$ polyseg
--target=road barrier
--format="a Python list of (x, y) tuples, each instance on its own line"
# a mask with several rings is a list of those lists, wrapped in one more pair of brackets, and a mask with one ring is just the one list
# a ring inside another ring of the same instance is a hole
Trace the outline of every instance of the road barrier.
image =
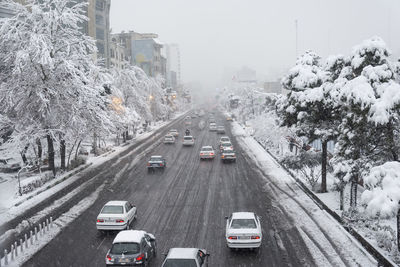
[(52, 216), (41, 223), (37, 226), (35, 226), (33, 230), (30, 230), (29, 235), (25, 233), (23, 238), (19, 238), (19, 245), (17, 241), (12, 244), (10, 248), (10, 253), (6, 248), (4, 251), (4, 257), (2, 258), (0, 257), (0, 267), (9, 265), (16, 261), (19, 255), (22, 256), (24, 252), (28, 250), (32, 246), (36, 245), (45, 235), (48, 232), (53, 228), (53, 221)]

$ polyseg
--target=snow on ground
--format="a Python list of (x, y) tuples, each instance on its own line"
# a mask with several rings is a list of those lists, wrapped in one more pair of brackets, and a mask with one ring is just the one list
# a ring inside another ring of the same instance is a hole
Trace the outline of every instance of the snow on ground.
[[(8, 254), (9, 264), (10, 267), (16, 266), (20, 266), (26, 261), (30, 258), (47, 244), (59, 234), (63, 229), (80, 215), (94, 203), (98, 197), (100, 193), (104, 187), (104, 183), (96, 189), (92, 194), (82, 200), (68, 211), (60, 216), (58, 219), (53, 222), (53, 227), (41, 237), (32, 245), (26, 249), (25, 247), (21, 254), (19, 246), (18, 249), (19, 255), (14, 261), (10, 262), (11, 257), (11, 253)], [(4, 259), (0, 259), (0, 261), (4, 263)]]
[[(49, 197), (58, 192), (81, 177), (80, 174), (74, 175), (63, 181), (64, 177), (68, 176), (73, 171), (68, 172), (53, 179), (40, 188), (22, 196), (18, 196), (18, 182), (15, 178), (15, 174), (7, 175), (5, 179), (7, 181), (0, 184), (0, 225), (5, 223), (22, 214), (27, 209), (45, 200)], [(97, 157), (89, 157), (88, 164), (92, 164), (91, 168), (98, 166), (107, 161), (116, 155), (129, 148), (129, 144), (124, 146), (115, 146), (113, 152), (106, 155), (107, 156), (101, 155)], [(170, 121), (160, 122), (152, 127), (152, 131), (144, 133), (130, 141), (132, 142), (138, 142), (147, 138), (156, 130), (170, 123)], [(67, 201), (67, 199), (63, 199), (55, 202), (49, 210), (50, 211), (58, 205), (61, 205), (63, 201)], [(82, 185), (67, 195), (73, 197), (72, 192), (77, 193), (84, 188)], [(184, 113), (180, 113), (175, 116), (175, 118), (181, 117)], [(118, 162), (129, 155), (130, 154), (118, 159)], [(39, 194), (37, 194), (38, 190), (44, 190)], [(135, 151), (141, 147), (140, 145)], [(50, 189), (46, 189), (49, 185)], [(15, 206), (18, 203), (22, 204)]]
[(377, 266), (376, 260), (363, 249), (355, 239), (344, 230), (340, 224), (324, 211), (319, 208), (297, 185), (294, 180), (270, 155), (254, 138), (248, 135), (238, 123), (232, 122), (232, 132), (237, 138), (239, 143), (249, 156), (262, 170), (266, 180), (265, 189), (275, 196), (276, 200), (276, 205), (282, 207), (296, 222), (296, 226), (317, 263), (323, 264), (328, 262), (328, 265), (339, 266)]

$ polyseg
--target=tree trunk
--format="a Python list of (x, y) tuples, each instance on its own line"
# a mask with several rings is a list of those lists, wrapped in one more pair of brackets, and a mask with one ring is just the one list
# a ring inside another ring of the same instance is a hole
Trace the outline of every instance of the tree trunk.
[(49, 168), (53, 173), (54, 178), (56, 174), (56, 172), (54, 158), (55, 155), (54, 150), (53, 139), (51, 135), (49, 134), (47, 134), (47, 138), (48, 148), (48, 162)]
[(93, 143), (92, 148), (94, 156), (95, 155), (97, 155), (97, 136), (95, 131), (94, 130), (93, 137)]
[(340, 190), (340, 210), (343, 211), (344, 209), (344, 188), (343, 186)]
[(82, 140), (83, 139), (79, 140), (78, 144), (76, 148), (75, 156), (75, 160), (77, 160), (79, 148)]
[(355, 174), (354, 173), (352, 179), (351, 183), (350, 205), (351, 209), (355, 209), (357, 205), (357, 192), (358, 180), (358, 176)]
[(29, 144), (27, 144), (24, 148), (22, 152), (21, 151), (21, 156), (23, 161), (25, 165), (28, 165), (28, 161), (26, 157), (26, 153), (29, 147)]
[(68, 155), (67, 166), (67, 170), (69, 168), (70, 158), (75, 146), (77, 142), (77, 139), (75, 139), (73, 146), (72, 146), (70, 151)]
[(320, 192), (323, 193), (327, 192), (327, 185), (326, 181), (327, 171), (327, 143), (328, 143), (325, 139), (322, 143), (322, 160), (321, 169), (322, 167), (321, 173), (322, 177), (321, 178), (321, 188)]
[(36, 142), (38, 149), (38, 154), (37, 156), (39, 161), (43, 160), (42, 159), (42, 146), (40, 138), (38, 138), (37, 137)]
[(65, 161), (66, 157), (66, 149), (65, 140), (63, 138), (62, 134), (60, 134), (60, 150), (61, 166), (61, 170), (65, 171), (66, 167)]

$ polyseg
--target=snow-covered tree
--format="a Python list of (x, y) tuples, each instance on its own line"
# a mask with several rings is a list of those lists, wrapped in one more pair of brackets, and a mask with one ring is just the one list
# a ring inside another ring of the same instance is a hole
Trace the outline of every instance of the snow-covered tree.
[(337, 134), (335, 123), (335, 112), (333, 112), (334, 107), (331, 96), (332, 80), (341, 67), (341, 57), (331, 58), (324, 69), (320, 62), (320, 57), (313, 52), (308, 51), (297, 60), (296, 64), (282, 80), (282, 84), (284, 88), (290, 91), (286, 99), (281, 104), (279, 112), (283, 120), (283, 125), (288, 127), (295, 126), (297, 135), (306, 137), (309, 143), (315, 140), (320, 140), (322, 143), (321, 178), (321, 192), (327, 192), (326, 178), (327, 172), (327, 147), (328, 141), (334, 139)]
[(30, 140), (46, 137), (48, 145), (49, 166), (55, 174), (54, 155), (54, 140), (61, 140), (62, 136), (68, 133), (68, 129), (85, 128), (95, 125), (99, 128), (106, 129), (111, 123), (107, 106), (108, 99), (102, 85), (92, 72), (100, 73), (94, 63), (92, 56), (96, 50), (95, 41), (81, 33), (80, 25), (87, 19), (85, 12), (86, 3), (78, 3), (67, 0), (27, 0), (25, 5), (18, 4), (11, 0), (4, 0), (0, 5), (16, 11), (16, 16), (0, 20), (0, 67), (7, 70), (7, 75), (0, 76), (0, 109), (3, 115), (13, 122), (13, 141), (21, 141), (23, 146)]

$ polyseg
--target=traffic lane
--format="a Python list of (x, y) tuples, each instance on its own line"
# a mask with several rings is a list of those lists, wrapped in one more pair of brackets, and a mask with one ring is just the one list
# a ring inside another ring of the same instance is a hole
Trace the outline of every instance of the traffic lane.
[[(159, 143), (157, 149), (148, 153), (140, 160), (139, 164), (131, 164), (135, 162), (134, 154), (125, 158), (114, 167), (114, 174), (104, 178), (108, 183), (96, 202), (84, 213), (68, 226), (53, 240), (30, 260), (23, 265), (26, 266), (46, 266), (51, 262), (50, 266), (100, 266), (104, 265), (105, 255), (109, 248), (117, 232), (111, 232), (107, 234), (103, 235), (96, 230), (95, 223), (97, 215), (101, 208), (107, 201), (112, 200), (125, 199), (129, 200), (138, 207), (138, 221), (145, 220), (149, 218), (148, 216), (142, 216), (142, 214), (151, 213), (150, 207), (157, 207), (159, 201), (151, 201), (152, 197), (168, 192), (164, 190), (166, 186), (166, 182), (173, 183), (172, 179), (165, 179), (165, 177), (173, 177), (176, 175), (165, 175), (170, 173), (184, 172), (184, 164), (173, 164), (179, 154), (179, 160), (187, 158), (192, 155), (193, 149), (189, 148), (183, 147), (179, 141), (174, 145), (165, 145), (160, 142), (162, 140), (157, 140)], [(164, 173), (158, 172), (149, 174), (146, 169), (145, 164), (149, 157), (155, 154), (166, 155), (168, 168)], [(111, 186), (113, 179), (118, 175), (120, 183), (113, 186)], [(179, 127), (174, 127), (180, 130), (181, 136), (185, 128), (183, 125)], [(137, 230), (136, 220), (131, 226)], [(90, 191), (94, 191), (97, 186), (93, 186)], [(196, 150), (200, 143), (196, 142)], [(147, 210), (142, 207), (149, 207)], [(174, 172), (174, 168), (179, 168), (175, 171)], [(148, 229), (143, 226), (142, 229)]]
[[(263, 245), (259, 253), (246, 252), (232, 253), (226, 248), (224, 237), (225, 225), (224, 217), (233, 211), (244, 210), (252, 210), (262, 215), (268, 199), (258, 199), (261, 194), (259, 186), (250, 187), (254, 182), (248, 180), (254, 175), (249, 168), (239, 153), (237, 164), (222, 164), (219, 160), (199, 162), (198, 153), (200, 146), (217, 142), (218, 135), (204, 131), (197, 134), (196, 148), (183, 148), (179, 143), (174, 146), (159, 145), (152, 154), (160, 154), (169, 155), (167, 170), (163, 173), (147, 174), (144, 165), (146, 159), (142, 159), (143, 164), (139, 164), (127, 169), (122, 175), (124, 182), (119, 188), (109, 188), (89, 210), (62, 232), (58, 238), (52, 242), (37, 255), (33, 261), (39, 265), (26, 265), (30, 266), (43, 266), (49, 259), (54, 259), (54, 266), (98, 266), (104, 264), (104, 257), (113, 240), (115, 233), (103, 236), (96, 233), (94, 222), (97, 214), (103, 204), (111, 199), (130, 199), (138, 206), (139, 218), (133, 225), (135, 229), (144, 229), (155, 234), (158, 241), (158, 252), (166, 252), (171, 247), (182, 246), (199, 247), (206, 248), (213, 255), (210, 259), (210, 266), (282, 266), (285, 260), (299, 266), (304, 256), (296, 257), (292, 260), (277, 244), (275, 236), (264, 233)], [(263, 229), (279, 229), (274, 222), (266, 221), (263, 215)], [(158, 257), (150, 266), (159, 266), (162, 261), (162, 257)], [(305, 246), (297, 243), (295, 251), (302, 251)], [(294, 255), (303, 255), (307, 252), (295, 253), (290, 252)], [(79, 262), (75, 261), (77, 255), (79, 255)], [(280, 225), (285, 223), (280, 220)], [(283, 238), (283, 242), (289, 242)]]

